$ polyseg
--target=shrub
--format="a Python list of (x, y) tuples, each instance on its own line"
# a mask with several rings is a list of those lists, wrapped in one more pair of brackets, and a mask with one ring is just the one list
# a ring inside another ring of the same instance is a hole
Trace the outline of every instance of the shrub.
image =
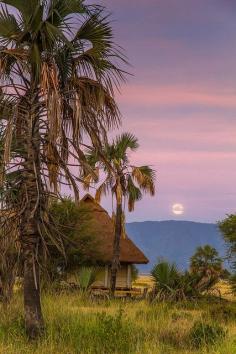
[(191, 343), (194, 347), (198, 348), (204, 345), (213, 345), (217, 342), (222, 339), (226, 336), (226, 332), (223, 327), (217, 324), (215, 324), (205, 323), (201, 321), (197, 321), (193, 326), (189, 334)]
[(131, 352), (134, 344), (135, 344), (132, 339), (135, 334), (135, 327), (131, 325), (131, 323), (124, 318), (123, 310), (121, 308), (115, 316), (109, 315), (105, 313), (101, 313), (97, 315), (97, 320), (98, 325), (96, 331), (96, 337), (99, 344), (103, 349), (105, 353), (127, 353)]
[(222, 303), (224, 304), (216, 304), (216, 305), (211, 307), (209, 311), (210, 315), (213, 320), (221, 320), (226, 322), (231, 321), (235, 321), (236, 319), (236, 307), (235, 305), (230, 303), (228, 304)]
[(232, 293), (235, 295), (236, 295), (236, 275), (235, 273), (233, 274), (229, 277), (229, 281)]
[(162, 261), (156, 264), (151, 272), (155, 282), (155, 289), (153, 294), (151, 294), (151, 300), (155, 299), (162, 300), (169, 300), (171, 301), (182, 300), (196, 296), (200, 294), (197, 290), (197, 286), (199, 279), (197, 275), (187, 272), (183, 273), (178, 270), (175, 264), (172, 264), (165, 261)]
[(175, 265), (176, 264), (171, 264), (165, 261), (162, 261), (157, 264), (154, 267), (151, 273), (154, 279), (155, 283), (155, 292), (154, 297), (159, 299), (160, 300), (165, 300), (169, 299), (170, 300), (174, 299), (173, 300), (177, 297), (179, 288), (181, 275), (180, 274)]

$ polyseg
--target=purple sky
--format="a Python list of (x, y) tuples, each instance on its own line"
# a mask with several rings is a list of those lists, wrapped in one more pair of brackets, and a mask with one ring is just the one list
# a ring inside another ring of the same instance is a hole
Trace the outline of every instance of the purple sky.
[[(122, 94), (117, 97), (123, 117), (122, 131), (131, 131), (140, 139), (140, 151), (131, 159), (138, 164), (151, 164), (157, 171), (157, 192), (154, 198), (146, 197), (136, 205), (136, 211), (126, 216), (128, 221), (175, 219), (183, 219), (212, 222), (222, 219), (226, 213), (235, 212), (236, 188), (236, 0), (230, 0), (104, 0), (99, 2), (112, 12), (117, 43), (124, 47), (132, 67), (130, 70), (134, 75), (122, 89)], [(171, 211), (171, 205), (178, 202), (184, 204), (185, 212), (181, 217), (174, 217)], [(108, 208), (111, 202), (106, 200), (103, 205)]]

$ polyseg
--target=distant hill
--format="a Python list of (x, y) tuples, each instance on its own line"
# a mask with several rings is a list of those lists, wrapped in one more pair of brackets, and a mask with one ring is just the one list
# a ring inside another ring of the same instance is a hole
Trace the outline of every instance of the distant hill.
[(145, 272), (149, 272), (158, 258), (162, 257), (172, 262), (174, 262), (182, 269), (187, 269), (189, 264), (189, 259), (193, 254), (197, 246), (209, 244), (216, 248), (222, 257), (225, 255), (225, 244), (219, 231), (216, 224), (212, 224), (186, 221), (146, 221), (144, 222), (135, 222), (127, 224), (127, 232), (129, 236), (145, 254), (149, 258), (150, 262), (148, 265), (143, 265), (139, 266), (140, 271)]

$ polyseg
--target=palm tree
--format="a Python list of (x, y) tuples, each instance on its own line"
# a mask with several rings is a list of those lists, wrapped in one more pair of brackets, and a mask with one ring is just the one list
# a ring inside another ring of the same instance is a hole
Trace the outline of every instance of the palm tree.
[[(128, 210), (133, 212), (136, 201), (142, 200), (143, 192), (148, 192), (153, 196), (155, 193), (155, 172), (150, 166), (142, 166), (138, 167), (131, 164), (128, 155), (129, 151), (136, 151), (139, 146), (137, 138), (133, 135), (129, 133), (124, 133), (119, 136), (110, 144), (108, 142), (99, 150), (93, 149), (87, 152), (87, 160), (94, 170), (98, 169), (103, 171), (106, 177), (97, 189), (95, 199), (100, 203), (101, 196), (104, 195), (110, 191), (115, 198), (116, 202), (115, 225), (115, 233), (113, 251), (113, 256), (111, 270), (111, 292), (114, 296), (116, 281), (117, 271), (119, 267), (120, 247), (120, 241), (122, 234), (125, 238), (124, 221), (124, 210), (123, 205), (127, 199), (128, 203)], [(88, 174), (85, 180), (85, 187), (88, 186), (92, 179), (92, 175)]]
[(191, 258), (190, 263), (190, 269), (192, 273), (196, 273), (203, 276), (208, 277), (217, 277), (221, 274), (222, 270), (222, 266), (223, 262), (218, 253), (217, 250), (209, 245), (204, 245), (206, 246), (201, 246), (197, 248), (195, 253), (194, 254)]
[[(19, 225), (19, 239), (24, 265), (24, 299), (26, 331), (30, 338), (34, 338), (42, 333), (44, 325), (40, 302), (39, 263), (43, 254), (47, 253), (45, 234), (63, 253), (62, 242), (53, 237), (53, 225), (47, 213), (48, 200), (51, 195), (58, 196), (60, 184), (68, 184), (78, 200), (79, 194), (78, 184), (80, 180), (76, 169), (91, 170), (85, 159), (82, 149), (82, 136), (85, 132), (90, 138), (94, 146), (98, 149), (109, 128), (119, 123), (120, 115), (113, 96), (113, 86), (118, 84), (124, 77), (117, 61), (125, 62), (123, 56), (113, 42), (113, 33), (103, 8), (96, 6), (86, 6), (83, 0), (28, 0), (6, 0), (0, 2), (0, 77), (2, 90), (0, 94), (0, 153), (1, 163), (0, 168), (1, 202), (2, 208), (15, 211), (10, 213), (8, 222), (2, 226), (3, 233), (9, 234), (9, 225)], [(10, 175), (11, 194), (5, 184)]]

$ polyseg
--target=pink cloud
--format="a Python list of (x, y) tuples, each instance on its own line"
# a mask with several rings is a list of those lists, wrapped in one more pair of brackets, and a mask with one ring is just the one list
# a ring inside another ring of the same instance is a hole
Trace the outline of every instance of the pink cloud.
[(236, 108), (236, 93), (231, 92), (231, 93), (224, 91), (220, 92), (216, 90), (201, 90), (201, 88), (187, 87), (179, 85), (180, 86), (154, 86), (156, 87), (145, 85), (129, 85), (123, 87), (122, 94), (118, 99), (122, 104), (126, 103), (136, 105), (144, 105), (163, 106), (170, 105), (174, 106), (181, 105), (193, 105), (210, 106), (224, 108)]
[(186, 117), (174, 117), (174, 119), (167, 119), (158, 116), (151, 118), (145, 117), (145, 120), (138, 120), (135, 116), (131, 116), (129, 120), (125, 122), (126, 130), (132, 131), (141, 138), (141, 145), (146, 145), (150, 146), (153, 142), (158, 150), (159, 147), (162, 151), (164, 145), (165, 149), (173, 150), (180, 146), (184, 146), (190, 150), (195, 148), (209, 150), (218, 150), (221, 148), (225, 150), (234, 149), (236, 152), (236, 120), (231, 122), (231, 124), (225, 124), (225, 120), (217, 117), (197, 116), (190, 114)]

